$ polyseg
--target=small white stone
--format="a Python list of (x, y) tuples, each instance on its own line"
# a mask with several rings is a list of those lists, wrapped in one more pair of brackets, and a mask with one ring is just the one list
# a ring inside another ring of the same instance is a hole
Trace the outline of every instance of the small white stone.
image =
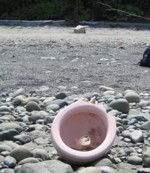
[(86, 33), (86, 28), (85, 30), (86, 26), (83, 26), (79, 25), (74, 28), (74, 33)]

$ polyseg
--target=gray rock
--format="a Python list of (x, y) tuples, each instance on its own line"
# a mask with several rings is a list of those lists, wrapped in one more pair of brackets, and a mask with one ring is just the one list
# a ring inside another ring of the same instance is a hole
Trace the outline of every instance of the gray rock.
[(99, 89), (102, 91), (113, 91), (114, 89), (110, 87), (104, 86), (99, 86)]
[(23, 98), (24, 97), (17, 96), (19, 97), (15, 97), (13, 101), (13, 105), (16, 106), (18, 106), (22, 104)]
[(14, 168), (16, 165), (16, 159), (10, 156), (6, 156), (8, 157), (5, 157), (4, 162), (5, 165), (10, 168)]
[(40, 161), (38, 159), (33, 157), (29, 157), (29, 158), (24, 159), (19, 162), (18, 165), (22, 165), (28, 163), (38, 163)]
[(13, 140), (21, 142), (23, 144), (27, 143), (31, 141), (31, 137), (30, 136), (25, 134), (20, 134), (22, 135), (17, 135), (13, 137)]
[(127, 101), (128, 100), (122, 99), (119, 99), (112, 101), (109, 105), (111, 108), (119, 111), (123, 113), (128, 113), (129, 109), (129, 105)]
[(74, 33), (86, 33), (86, 28), (85, 30), (86, 26), (79, 25), (74, 28)]
[(128, 162), (134, 165), (141, 165), (142, 163), (142, 158), (141, 158), (137, 156), (129, 156), (128, 158)]
[(4, 144), (0, 144), (0, 153), (4, 151), (10, 151), (8, 152), (12, 151), (12, 148), (9, 146)]
[(136, 92), (132, 91), (128, 92), (127, 92), (124, 97), (125, 97), (128, 102), (131, 103), (139, 103), (140, 101), (140, 97)]
[(139, 168), (137, 171), (137, 173), (150, 173), (150, 168)]
[(57, 98), (55, 99), (63, 99), (67, 97), (67, 94), (63, 92), (58, 93), (55, 97)]
[(109, 96), (117, 94), (114, 92), (116, 91), (111, 90), (109, 91), (107, 91), (103, 92), (104, 97), (105, 96)]
[(102, 173), (100, 172), (98, 167), (86, 167), (88, 168), (84, 168), (76, 172), (79, 173)]
[(150, 167), (150, 148), (146, 148), (148, 149), (144, 152), (143, 153), (143, 165), (146, 167)]
[(101, 166), (103, 167), (99, 167), (99, 169), (101, 172), (102, 173), (116, 173), (116, 171), (112, 168), (108, 166)]
[(5, 130), (15, 129), (16, 130), (19, 132), (20, 132), (24, 129), (16, 122), (5, 122), (1, 124), (0, 125), (0, 132), (1, 132)]
[(49, 160), (50, 158), (49, 154), (44, 150), (42, 149), (36, 149), (32, 151), (33, 155), (33, 157), (42, 159), (44, 161), (45, 160)]
[(68, 102), (66, 100), (62, 99), (57, 99), (46, 103), (46, 106), (53, 104), (55, 104), (59, 105), (60, 109), (61, 108), (68, 105)]
[(5, 106), (0, 106), (0, 112), (11, 112), (11, 111), (10, 107), (3, 105)]
[(14, 141), (6, 140), (1, 142), (3, 143), (1, 144), (6, 145), (12, 148), (13, 149), (14, 149), (19, 146), (18, 144), (13, 142)]
[(41, 119), (45, 119), (50, 116), (49, 115), (47, 112), (43, 111), (32, 111), (31, 116), (30, 115), (29, 120), (33, 122), (34, 124), (37, 120)]
[(136, 118), (132, 118), (128, 121), (128, 125), (133, 125), (137, 123), (137, 119)]
[(0, 140), (12, 140), (14, 136), (19, 134), (19, 132), (17, 130), (13, 129), (10, 129), (2, 131), (0, 133)]
[(25, 90), (22, 88), (19, 89), (15, 91), (15, 92), (11, 94), (11, 97), (15, 97), (20, 95), (24, 95), (25, 94)]
[(102, 166), (108, 166), (114, 168), (115, 168), (115, 166), (111, 161), (110, 159), (105, 158), (103, 159), (102, 159), (96, 162), (93, 166), (97, 167)]
[(69, 165), (57, 160), (51, 160), (49, 161), (45, 161), (37, 163), (30, 163), (22, 165), (21, 167), (17, 169), (15, 167), (15, 173), (51, 173), (49, 172), (58, 173), (73, 173), (73, 171), (70, 165)]
[(0, 163), (2, 163), (4, 161), (5, 157), (1, 155), (0, 156)]
[(130, 136), (130, 131), (126, 130), (122, 131), (122, 136), (125, 137), (129, 138)]
[(137, 142), (143, 142), (144, 141), (143, 132), (140, 130), (133, 130), (135, 131), (131, 132), (130, 137), (132, 141), (136, 143)]
[(46, 109), (47, 111), (51, 110), (56, 111), (60, 109), (59, 105), (55, 104), (51, 104), (47, 106)]
[(141, 126), (140, 128), (143, 130), (150, 130), (150, 121), (146, 121), (148, 122), (144, 122)]
[(14, 169), (6, 168), (1, 170), (0, 169), (0, 173), (14, 173)]
[(33, 101), (29, 101), (26, 106), (26, 110), (29, 112), (36, 111), (40, 111), (41, 109), (38, 103), (37, 103)]
[(22, 146), (20, 146), (16, 148), (10, 152), (10, 156), (14, 157), (16, 159), (17, 163), (26, 158), (31, 157), (33, 156), (32, 152), (27, 148)]

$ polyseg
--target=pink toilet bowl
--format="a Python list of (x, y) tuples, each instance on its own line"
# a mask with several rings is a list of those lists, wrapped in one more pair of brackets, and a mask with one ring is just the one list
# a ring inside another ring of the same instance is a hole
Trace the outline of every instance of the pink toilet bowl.
[(77, 101), (60, 111), (55, 118), (52, 124), (51, 131), (53, 145), (62, 158), (72, 163), (77, 164), (82, 164), (90, 162), (95, 160), (105, 155), (110, 149), (113, 144), (116, 134), (116, 121), (114, 116), (108, 115), (103, 105), (98, 105), (83, 101)]

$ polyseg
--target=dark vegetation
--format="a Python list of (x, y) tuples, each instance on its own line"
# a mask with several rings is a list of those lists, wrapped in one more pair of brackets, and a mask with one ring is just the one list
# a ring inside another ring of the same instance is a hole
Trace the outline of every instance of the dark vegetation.
[[(149, 18), (150, 14), (150, 0), (0, 0), (0, 19), (15, 19), (38, 20), (56, 20), (63, 19), (70, 22), (76, 23), (81, 20), (86, 20), (101, 21), (99, 20), (108, 21), (118, 21), (147, 22), (147, 20), (142, 17), (145, 17)], [(104, 3), (117, 10), (113, 10), (103, 4), (100, 3)], [(135, 16), (127, 14), (120, 11), (124, 11), (128, 13), (134, 14)], [(141, 17), (143, 18), (136, 17), (136, 15), (139, 16), (143, 16)]]

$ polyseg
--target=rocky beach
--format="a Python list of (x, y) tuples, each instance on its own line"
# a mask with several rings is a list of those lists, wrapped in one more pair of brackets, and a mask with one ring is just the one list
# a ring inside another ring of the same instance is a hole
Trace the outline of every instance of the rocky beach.
[[(0, 26), (0, 57), (1, 61), (0, 66), (0, 173), (47, 173), (51, 172), (56, 173), (137, 173), (150, 173), (150, 95), (149, 68), (145, 68), (138, 66), (138, 62), (142, 57), (143, 51), (150, 41), (149, 34), (150, 30), (142, 30), (132, 27), (128, 29), (120, 28), (108, 28), (88, 27), (86, 33), (82, 34), (73, 33), (73, 27), (52, 27), (48, 26), (38, 27), (27, 27), (17, 26), (13, 27), (7, 26)], [(54, 147), (51, 138), (51, 126), (59, 111), (77, 101), (82, 99), (88, 102), (93, 97), (106, 108), (107, 114), (115, 117), (117, 129), (115, 141), (109, 152), (104, 157), (87, 164), (79, 165), (72, 164), (61, 158)]]
[[(22, 87), (12, 93), (2, 92), (0, 96), (0, 163), (1, 173), (7, 172), (12, 173), (28, 173), (32, 172), (39, 173), (45, 172), (46, 173), (50, 172), (59, 173), (57, 172), (71, 173), (75, 172), (80, 173), (98, 173), (96, 172), (119, 173), (127, 172), (134, 173), (146, 173), (150, 172), (150, 135), (149, 131), (150, 127), (150, 96), (147, 92), (139, 93), (133, 90), (127, 90), (122, 93), (118, 92), (112, 88), (104, 86), (99, 86), (99, 92), (87, 93), (81, 95), (77, 94), (70, 95), (68, 92), (61, 88), (61, 91), (55, 95), (51, 95), (49, 92), (49, 87), (45, 86), (41, 87), (33, 93), (28, 93)], [(116, 117), (117, 132), (115, 141), (111, 149), (104, 157), (85, 165), (76, 165), (68, 163), (59, 156), (52, 143), (51, 138), (51, 126), (55, 117), (60, 110), (80, 99), (88, 101), (95, 96), (98, 103), (104, 105), (107, 111), (108, 115), (112, 115)]]

